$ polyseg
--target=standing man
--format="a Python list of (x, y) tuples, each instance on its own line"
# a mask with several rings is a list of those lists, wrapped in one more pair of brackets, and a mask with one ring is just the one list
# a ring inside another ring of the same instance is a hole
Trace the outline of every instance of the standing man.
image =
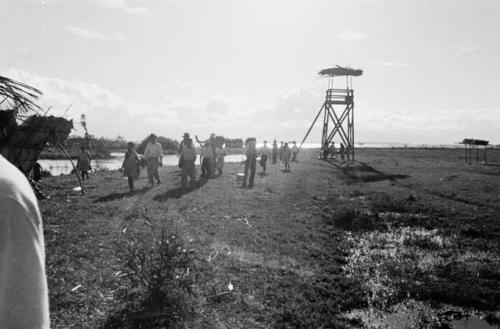
[(222, 175), (222, 171), (224, 166), (224, 160), (226, 155), (227, 157), (227, 152), (224, 146), (224, 144), (220, 143), (221, 144), (217, 145), (215, 156), (216, 156), (216, 168), (218, 172), (218, 176), (220, 176)]
[(283, 141), (280, 141), (279, 155), (279, 159), (281, 163), (283, 160), (284, 143)]
[(183, 146), (185, 146), (188, 142), (190, 138), (190, 134), (188, 133), (184, 133), (182, 138), (183, 138), (180, 143), (179, 148), (179, 154), (181, 153)]
[(180, 155), (181, 171), (181, 175), (182, 187), (185, 188), (187, 187), (187, 177), (190, 177), (190, 188), (194, 188), (196, 180), (196, 170), (195, 165), (196, 155), (196, 151), (192, 143), (192, 139), (189, 138), (182, 147)]
[(329, 156), (330, 158), (335, 159), (336, 157), (336, 149), (334, 141), (333, 140), (330, 146), (329, 152)]
[(248, 147), (246, 153), (246, 157), (244, 173), (244, 181), (242, 185), (242, 187), (247, 187), (247, 184), (248, 172), (250, 168), (250, 175), (248, 183), (248, 187), (249, 189), (253, 188), (256, 168), (256, 164), (257, 152), (255, 144), (256, 143), (255, 141), (251, 141), (248, 145)]
[(345, 147), (343, 143), (340, 144), (340, 149), (339, 153), (342, 161), (346, 160), (345, 159), (345, 154), (346, 152)]
[(209, 141), (207, 140), (204, 144), (201, 150), (200, 160), (201, 162), (201, 176), (205, 178), (211, 178), (212, 174), (212, 165), (214, 157), (214, 154), (211, 146)]
[(284, 172), (290, 172), (290, 164), (291, 154), (291, 150), (286, 142), (283, 148), (282, 160), (284, 164)]
[(292, 158), (291, 161), (294, 162), (298, 162), (297, 157), (298, 152), (298, 148), (295, 140), (293, 143), (293, 147), (291, 149), (292, 154)]
[(157, 142), (157, 136), (154, 134), (150, 134), (149, 141), (145, 148), (144, 157), (147, 161), (147, 165), (148, 179), (151, 186), (154, 186), (154, 179), (156, 179), (158, 185), (161, 183), (159, 178), (158, 167), (162, 166), (162, 162), (163, 152), (161, 144)]
[(49, 321), (48, 290), (45, 269), (45, 250), (41, 216), (35, 195), (25, 176), (13, 165), (7, 159), (9, 140), (14, 131), (16, 126), (12, 111), (0, 111), (0, 233), (0, 327), (5, 328), (37, 328), (48, 329), (50, 325)]
[(329, 152), (329, 146), (327, 141), (326, 140), (322, 147), (322, 156), (323, 160), (328, 160)]
[(270, 149), (267, 146), (267, 141), (264, 141), (264, 146), (259, 150), (259, 154), (261, 158), (260, 160), (260, 164), (263, 169), (263, 173), (266, 173), (267, 163), (267, 161), (271, 153)]
[(210, 166), (211, 171), (210, 173), (210, 177), (213, 177), (215, 173), (216, 165), (216, 160), (217, 162), (216, 155), (216, 150), (217, 146), (216, 141), (216, 134), (211, 132), (209, 140), (213, 155), (212, 159), (211, 168)]
[(272, 154), (272, 163), (275, 164), (276, 164), (277, 160), (278, 150), (277, 141), (275, 140), (273, 141)]

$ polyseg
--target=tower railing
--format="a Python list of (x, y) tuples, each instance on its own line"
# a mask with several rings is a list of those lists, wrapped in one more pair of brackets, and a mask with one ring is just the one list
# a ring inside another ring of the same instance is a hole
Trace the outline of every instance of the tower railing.
[(354, 90), (352, 89), (328, 89), (326, 92), (326, 101), (334, 102), (336, 103), (349, 104), (353, 103), (354, 95)]

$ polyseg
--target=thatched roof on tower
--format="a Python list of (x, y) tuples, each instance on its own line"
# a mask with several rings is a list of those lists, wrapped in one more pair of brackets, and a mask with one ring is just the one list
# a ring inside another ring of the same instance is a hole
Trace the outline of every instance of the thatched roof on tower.
[(363, 74), (363, 70), (359, 69), (355, 69), (348, 67), (342, 67), (338, 65), (334, 66), (336, 67), (324, 69), (318, 72), (319, 75), (323, 77), (347, 76), (360, 76)]

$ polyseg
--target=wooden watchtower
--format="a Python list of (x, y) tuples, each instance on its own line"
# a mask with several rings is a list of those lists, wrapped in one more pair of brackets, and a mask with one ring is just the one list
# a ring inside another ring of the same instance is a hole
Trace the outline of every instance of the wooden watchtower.
[[(354, 91), (352, 88), (352, 76), (361, 76), (364, 71), (347, 67), (337, 66), (335, 67), (321, 70), (318, 74), (323, 77), (328, 77), (328, 86), (324, 103), (318, 112), (314, 120), (301, 143), (301, 148), (319, 117), (323, 112), (323, 122), (321, 143), (322, 149), (329, 146), (334, 137), (338, 135), (345, 148), (345, 154), (348, 160), (354, 160)], [(334, 89), (334, 78), (346, 76), (346, 85), (345, 89)]]

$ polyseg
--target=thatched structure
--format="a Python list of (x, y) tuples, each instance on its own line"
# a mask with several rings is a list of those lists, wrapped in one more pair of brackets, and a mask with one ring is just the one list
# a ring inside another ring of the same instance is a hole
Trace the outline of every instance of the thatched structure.
[(472, 154), (475, 150), (475, 154), (476, 162), (479, 162), (480, 156), (480, 149), (482, 149), (483, 153), (483, 162), (487, 164), (487, 146), (489, 145), (489, 141), (478, 139), (474, 139), (466, 138), (460, 143), (465, 145), (465, 162), (471, 165), (473, 154)]
[(35, 102), (42, 93), (37, 89), (17, 81), (4, 77), (0, 76), (0, 118), (2, 126), (14, 131), (9, 141), (9, 150), (8, 159), (27, 175), (31, 170), (33, 166), (38, 159), (43, 148), (48, 144), (59, 146), (65, 141), (73, 127), (73, 122), (60, 117), (48, 116), (40, 116), (41, 109)]
[(338, 65), (334, 66), (336, 67), (324, 69), (318, 72), (319, 75), (323, 77), (327, 77), (346, 76), (360, 76), (363, 74), (363, 70), (359, 69), (353, 69), (349, 67), (342, 67)]
[(26, 174), (30, 172), (33, 166), (38, 159), (43, 148), (48, 145), (59, 146), (67, 139), (73, 127), (73, 122), (60, 117), (35, 115), (28, 118), (20, 125), (17, 128), (10, 141), (9, 156), (9, 160), (13, 163)]
[(485, 146), (489, 145), (489, 141), (477, 139), (466, 139), (468, 138), (462, 140), (461, 144), (473, 145), (478, 146)]

